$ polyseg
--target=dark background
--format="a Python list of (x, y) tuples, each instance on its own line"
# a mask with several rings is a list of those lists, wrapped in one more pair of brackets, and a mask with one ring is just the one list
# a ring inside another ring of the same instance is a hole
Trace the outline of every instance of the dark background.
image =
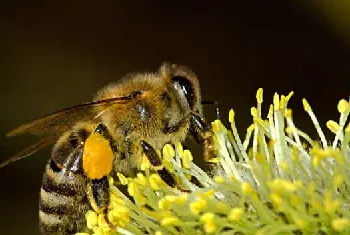
[[(220, 3), (188, 2), (175, 1), (171, 3), (146, 1), (129, 3), (115, 1), (93, 2), (57, 3), (41, 1), (2, 1), (0, 8), (2, 36), (0, 87), (1, 112), (0, 132), (2, 136), (11, 129), (22, 123), (59, 109), (91, 100), (96, 91), (109, 82), (117, 80), (126, 73), (135, 71), (156, 70), (163, 60), (187, 65), (192, 68), (200, 78), (203, 98), (217, 100), (220, 104), (221, 112), (225, 122), (230, 108), (235, 108), (237, 125), (242, 134), (251, 122), (250, 107), (255, 105), (255, 92), (260, 87), (264, 88), (266, 113), (274, 92), (285, 94), (292, 90), (296, 93), (291, 102), (297, 125), (307, 130), (312, 130), (311, 122), (302, 109), (301, 100), (304, 96), (311, 104), (322, 125), (328, 120), (338, 118), (336, 107), (338, 100), (349, 95), (350, 74), (349, 57), (349, 32), (348, 6), (317, 1), (317, 5), (310, 1), (293, 1), (233, 1), (229, 4)], [(1, 234), (37, 234), (37, 204), (42, 172), (51, 150), (47, 149), (32, 157), (15, 163), (0, 170), (1, 187), (0, 206), (0, 222)], [(5, 159), (37, 139), (30, 136), (7, 139), (1, 137), (1, 159)], [(210, 122), (214, 117), (214, 111), (208, 107), (205, 111)]]

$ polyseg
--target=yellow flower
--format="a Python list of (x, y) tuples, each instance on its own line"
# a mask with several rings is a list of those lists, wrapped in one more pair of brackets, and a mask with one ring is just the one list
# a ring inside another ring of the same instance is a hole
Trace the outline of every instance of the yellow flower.
[[(295, 113), (287, 106), (294, 92), (285, 95), (275, 94), (268, 110), (263, 111), (263, 89), (258, 89), (256, 96), (257, 107), (251, 108), (252, 122), (247, 129), (246, 136), (239, 132), (235, 122), (236, 113), (232, 109), (229, 113), (230, 128), (228, 129), (217, 119), (212, 124), (214, 148), (217, 153), (210, 172), (203, 170), (193, 162), (193, 158), (198, 159), (188, 150), (184, 150), (181, 143), (175, 143), (175, 150), (173, 145), (166, 145), (158, 153), (166, 169), (171, 172), (179, 186), (174, 188), (167, 185), (152, 167), (145, 161), (145, 171), (132, 178), (127, 178), (120, 174), (118, 176), (120, 183), (127, 186), (128, 194), (123, 194), (110, 179), (111, 191), (111, 201), (108, 211), (108, 220), (114, 227), (110, 228), (101, 214), (91, 211), (86, 214), (88, 232), (77, 235), (98, 234), (104, 235), (111, 234), (135, 235), (148, 234), (182, 234), (186, 235), (199, 234), (295, 234), (350, 234), (350, 212), (348, 206), (350, 202), (349, 184), (350, 172), (350, 126), (348, 119), (350, 109), (349, 100), (341, 100), (335, 110), (340, 115), (339, 119), (321, 124), (318, 120), (309, 103), (303, 98), (302, 104), (314, 127), (318, 136), (314, 139), (300, 129), (293, 119)], [(323, 132), (324, 126), (328, 127), (334, 135), (333, 139), (327, 139)]]

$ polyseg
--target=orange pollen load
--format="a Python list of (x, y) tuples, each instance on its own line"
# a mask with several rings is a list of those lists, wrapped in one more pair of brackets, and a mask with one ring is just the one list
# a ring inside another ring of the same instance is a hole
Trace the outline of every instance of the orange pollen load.
[(91, 179), (100, 179), (103, 177), (108, 175), (112, 171), (113, 161), (113, 152), (110, 145), (109, 141), (104, 138), (101, 134), (97, 133), (93, 133), (86, 139), (85, 143), (83, 155), (83, 168), (87, 176)]

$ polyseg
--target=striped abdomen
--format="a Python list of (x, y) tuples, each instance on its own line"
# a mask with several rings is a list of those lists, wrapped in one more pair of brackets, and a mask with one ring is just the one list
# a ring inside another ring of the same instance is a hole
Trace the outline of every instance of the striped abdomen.
[(69, 235), (84, 231), (86, 226), (85, 215), (87, 211), (91, 208), (89, 200), (87, 196), (86, 189), (88, 181), (87, 177), (83, 174), (82, 165), (83, 143), (80, 138), (74, 136), (74, 134), (70, 134), (69, 138), (60, 137), (63, 141), (59, 140), (53, 149), (51, 158), (46, 167), (43, 177), (42, 187), (40, 191), (39, 210), (39, 224), (40, 230), (43, 235)]

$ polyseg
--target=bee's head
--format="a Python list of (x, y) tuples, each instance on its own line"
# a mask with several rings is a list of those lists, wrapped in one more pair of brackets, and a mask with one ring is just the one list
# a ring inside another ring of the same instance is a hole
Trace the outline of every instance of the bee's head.
[(191, 69), (185, 66), (173, 64), (164, 63), (160, 68), (160, 74), (164, 79), (169, 79), (170, 83), (169, 85), (174, 95), (176, 100), (183, 110), (193, 111), (202, 115), (202, 111), (200, 89), (199, 82), (197, 77)]

